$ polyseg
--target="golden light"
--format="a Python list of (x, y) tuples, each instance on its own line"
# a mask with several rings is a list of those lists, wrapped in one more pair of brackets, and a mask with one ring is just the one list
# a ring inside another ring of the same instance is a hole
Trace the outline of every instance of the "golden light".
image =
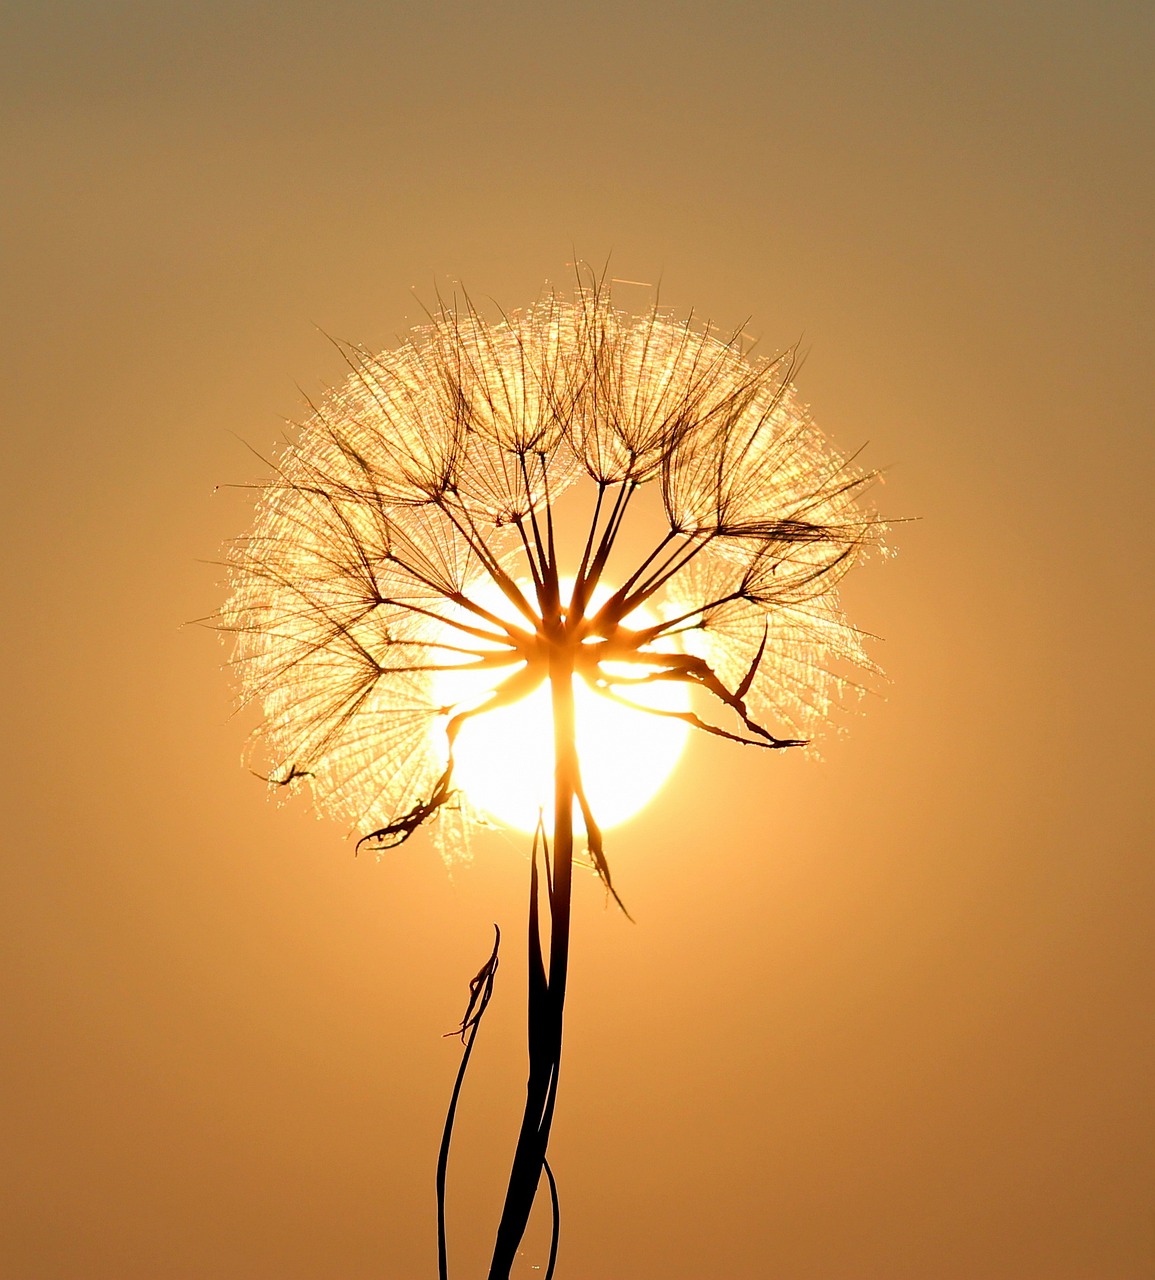
[[(499, 822), (532, 833), (543, 813), (548, 830), (552, 822), (554, 775), (553, 727), (549, 686), (544, 684), (520, 702), (471, 718), (462, 728), (455, 749), (455, 780), (473, 804)], [(584, 785), (595, 821), (604, 829), (634, 816), (657, 794), (681, 755), (689, 729), (687, 723), (620, 704), (590, 689), (582, 679), (574, 678), (577, 747)], [(491, 672), (444, 671), (434, 676), (433, 695), (436, 704), (457, 707), (478, 705), (496, 682)], [(689, 693), (684, 685), (671, 682), (621, 687), (616, 691), (640, 707), (673, 712), (689, 711)], [(495, 588), (477, 597), (490, 611), (514, 618), (505, 599)], [(628, 617), (628, 626), (641, 628), (657, 621), (644, 607)], [(604, 665), (608, 676), (637, 676), (639, 668), (609, 663)], [(575, 813), (575, 828), (582, 829), (580, 813)], [(611, 589), (603, 587), (597, 595), (608, 598)], [(441, 722), (433, 730), (444, 741)]]

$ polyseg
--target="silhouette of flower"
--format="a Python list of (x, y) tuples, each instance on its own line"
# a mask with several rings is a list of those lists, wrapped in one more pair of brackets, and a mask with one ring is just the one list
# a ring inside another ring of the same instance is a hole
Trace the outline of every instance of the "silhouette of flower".
[[(829, 448), (791, 386), (792, 355), (752, 362), (740, 342), (653, 311), (639, 319), (622, 315), (601, 286), (578, 286), (571, 300), (548, 292), (528, 310), (489, 324), (469, 303), (443, 307), (398, 350), (379, 355), (346, 346), (350, 377), (316, 407), (261, 496), (254, 531), (232, 549), (232, 592), (221, 621), (233, 634), (244, 696), (264, 709), (259, 738), (274, 785), (308, 784), (322, 808), (364, 825), (360, 843), (392, 848), (431, 819), (472, 816), (454, 786), (455, 745), (463, 724), (548, 686), (553, 726), (553, 817), (534, 837), (529, 900), (529, 1071), (524, 1112), (488, 1277), (507, 1280), (544, 1171), (555, 1222), (547, 1278), (552, 1276), (558, 1241), (558, 1199), (546, 1154), (557, 1091), (568, 962), (574, 838), (578, 810), (592, 864), (615, 898), (599, 826), (585, 794), (576, 736), (574, 681), (647, 714), (674, 717), (710, 734), (771, 750), (803, 745), (868, 659), (838, 605), (837, 584), (879, 527), (856, 501), (870, 478)], [(498, 964), (498, 932), (491, 956), (474, 979), (461, 1029), (464, 1051), (442, 1139), (437, 1173), (439, 1274), (446, 1280), (445, 1169), (461, 1082)], [(454, 705), (437, 705), (440, 675), (464, 670), (486, 676), (486, 691)], [(704, 694), (686, 711), (638, 704), (645, 687), (685, 685)], [(640, 514), (653, 533), (647, 551), (622, 564), (623, 528)]]
[[(244, 698), (262, 704), (261, 750), (271, 783), (307, 782), (322, 809), (357, 823), (382, 848), (399, 842), (454, 801), (452, 743), (464, 720), (524, 696), (548, 677), (551, 648), (569, 646), (574, 672), (604, 696), (628, 702), (635, 685), (674, 680), (714, 694), (724, 718), (670, 711), (699, 729), (763, 747), (797, 746), (812, 735), (868, 658), (838, 604), (837, 583), (878, 529), (856, 500), (870, 478), (830, 448), (791, 386), (792, 354), (751, 362), (739, 341), (653, 311), (639, 319), (621, 314), (601, 287), (579, 287), (572, 300), (547, 292), (533, 307), (489, 324), (469, 302), (443, 307), (399, 349), (381, 354), (344, 346), (350, 378), (315, 407), (261, 496), (254, 530), (232, 549), (232, 591), (222, 622), (233, 633)], [(610, 598), (592, 607), (624, 523), (647, 491), (660, 497), (662, 521), (648, 556), (626, 568)], [(435, 706), (433, 676), (451, 665), (492, 671), (494, 691), (477, 707)], [(559, 502), (573, 519), (583, 489), (584, 552), (567, 567), (559, 554)], [(643, 602), (660, 609), (660, 624), (631, 629), (628, 616)], [(500, 614), (484, 604), (496, 587), (506, 606)]]

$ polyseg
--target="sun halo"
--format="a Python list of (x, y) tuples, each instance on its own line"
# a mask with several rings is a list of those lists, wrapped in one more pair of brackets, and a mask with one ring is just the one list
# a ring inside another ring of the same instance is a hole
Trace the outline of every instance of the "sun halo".
[[(690, 709), (689, 690), (674, 681), (621, 687), (618, 692), (637, 706), (625, 705), (591, 689), (581, 677), (574, 676), (576, 738), (583, 783), (593, 817), (601, 828), (613, 827), (635, 815), (656, 795), (680, 758), (690, 725), (674, 717), (648, 714), (639, 708), (682, 714)], [(531, 834), (542, 818), (548, 832), (553, 820), (554, 756), (551, 698), (547, 681), (527, 696), (510, 705), (472, 717), (463, 724), (454, 748), (454, 781), (471, 803), (500, 823)], [(491, 672), (449, 670), (435, 673), (431, 690), (436, 705), (457, 708), (478, 705), (497, 682)], [(475, 597), (491, 612), (518, 621), (501, 591), (492, 586)], [(643, 606), (625, 619), (631, 627), (653, 626), (657, 618)], [(608, 677), (637, 675), (623, 664), (605, 663), (603, 669)], [(443, 750), (444, 721), (438, 720), (432, 733)], [(591, 606), (610, 596), (612, 588), (603, 585)], [(580, 810), (574, 813), (575, 830), (584, 831)], [(572, 583), (563, 583), (563, 592), (572, 589)]]

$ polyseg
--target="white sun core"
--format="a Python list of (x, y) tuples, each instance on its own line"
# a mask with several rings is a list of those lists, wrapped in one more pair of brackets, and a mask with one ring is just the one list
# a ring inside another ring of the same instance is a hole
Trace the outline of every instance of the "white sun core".
[[(518, 702), (466, 720), (456, 741), (454, 780), (473, 804), (501, 823), (532, 833), (542, 814), (547, 830), (553, 825), (554, 761), (552, 714), (549, 684), (545, 682)], [(683, 721), (625, 706), (591, 690), (582, 678), (574, 678), (577, 747), (583, 784), (594, 820), (605, 829), (636, 814), (660, 789), (682, 752), (690, 727)], [(477, 705), (513, 668), (490, 671), (447, 671), (434, 674), (431, 692), (436, 705), (462, 710)], [(680, 713), (690, 710), (689, 692), (685, 684), (665, 681), (619, 687), (615, 691), (640, 707)], [(476, 601), (497, 615), (520, 621), (502, 594), (495, 588), (473, 594)], [(637, 676), (648, 669), (634, 664), (606, 663), (606, 675)], [(624, 621), (637, 629), (656, 623), (655, 617), (643, 606)], [(445, 627), (446, 643), (462, 645), (461, 633)], [(444, 720), (437, 720), (433, 732), (444, 750)], [(607, 587), (597, 593), (593, 608), (611, 592)], [(585, 830), (575, 806), (575, 828)]]

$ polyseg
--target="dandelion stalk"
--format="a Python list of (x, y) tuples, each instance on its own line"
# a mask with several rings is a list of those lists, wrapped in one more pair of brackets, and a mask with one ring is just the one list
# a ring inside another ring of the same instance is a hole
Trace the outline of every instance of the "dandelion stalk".
[(550, 675), (556, 761), (552, 862), (547, 893), (550, 923), (548, 972), (543, 971), (537, 877), (532, 876), (529, 947), (531, 982), (528, 1029), (529, 1067), (525, 1107), (489, 1273), (489, 1280), (506, 1280), (527, 1226), (543, 1170), (556, 1101), (561, 1059), (564, 1003), (568, 975), (573, 858), (573, 811), (578, 765), (574, 731), (572, 662), (567, 662), (561, 648)]

